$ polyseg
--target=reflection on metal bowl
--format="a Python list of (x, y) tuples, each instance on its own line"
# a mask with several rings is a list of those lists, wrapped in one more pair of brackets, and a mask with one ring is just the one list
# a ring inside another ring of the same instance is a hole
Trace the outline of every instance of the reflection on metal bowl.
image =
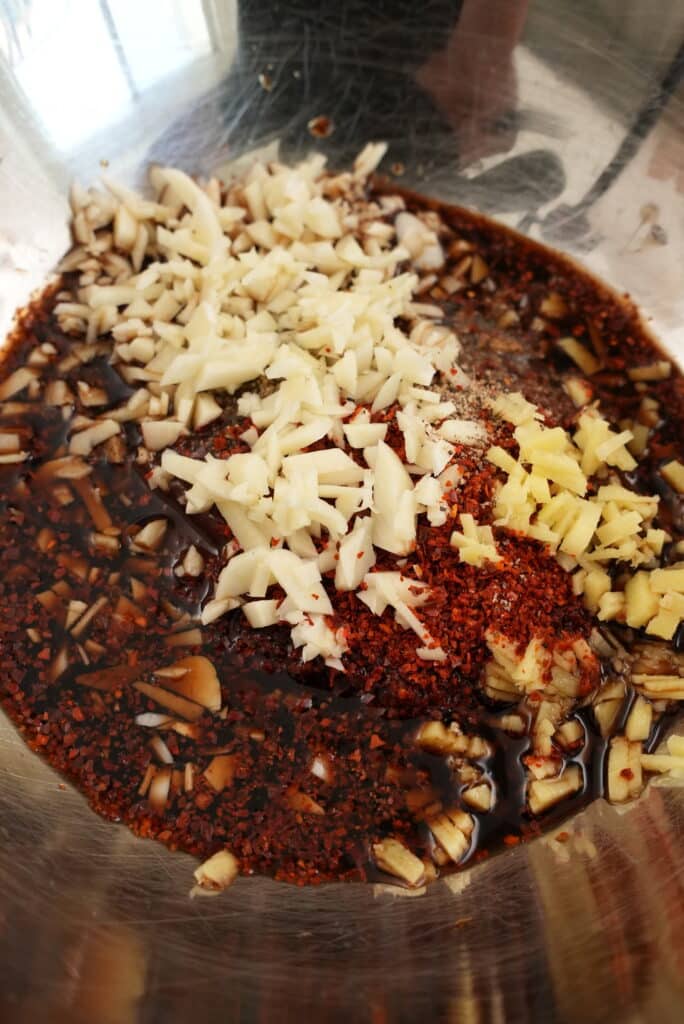
[[(291, 158), (316, 146), (340, 163), (372, 136), (390, 140), (389, 166), (401, 184), (482, 209), (571, 253), (639, 303), (674, 357), (684, 356), (684, 221), (682, 217), (682, 19), (675, 10), (668, 25), (636, 3), (507, 2), (508, 15), (479, 21), (473, 3), (432, 2), (408, 17), (402, 4), (311, 5), (311, 18), (296, 5), (240, 3), (28, 2), (0, 7), (0, 330), (66, 248), (66, 184), (75, 173), (89, 181), (108, 160), (110, 173), (136, 181), (148, 159), (162, 159), (201, 172), (263, 150)], [(677, 1021), (681, 1019), (684, 939), (682, 790), (654, 787), (625, 811), (598, 802), (557, 832), (415, 893), (357, 885), (297, 889), (260, 879), (242, 879), (218, 899), (187, 900), (190, 859), (137, 839), (119, 826), (99, 820), (22, 742), (4, 718), (0, 724), (1, 1019), (9, 1024), (213, 1020), (444, 1021), (494, 1020)], [(327, 118), (326, 132), (311, 132), (310, 121)]]

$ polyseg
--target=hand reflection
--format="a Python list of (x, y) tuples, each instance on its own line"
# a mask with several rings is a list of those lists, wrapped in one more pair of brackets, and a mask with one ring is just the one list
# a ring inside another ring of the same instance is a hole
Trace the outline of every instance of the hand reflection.
[(460, 161), (466, 164), (484, 156), (510, 149), (515, 140), (516, 128), (517, 82), (513, 54), (524, 28), (529, 0), (464, 0), (462, 13), (444, 48), (432, 54), (418, 71), (417, 80), (430, 94), (453, 127), (458, 139)]
[(684, 194), (684, 137), (669, 132), (661, 134), (657, 141), (649, 164), (648, 173), (654, 180), (665, 181), (672, 179), (676, 191), (680, 194)]
[[(421, 5), (412, 0), (316, 0), (263, 3), (258, 0), (240, 0), (238, 10), (238, 42), (235, 59), (224, 79), (157, 141), (149, 158), (163, 163), (175, 160), (179, 152), (192, 154), (194, 170), (208, 170), (219, 153), (232, 156), (277, 142), (282, 160), (298, 160), (315, 146), (335, 168), (349, 165), (366, 142), (386, 140), (389, 147), (385, 167), (415, 171), (422, 181), (446, 171), (449, 175), (480, 157), (512, 148), (519, 125), (514, 51), (525, 23), (529, 0), (431, 0)], [(311, 127), (324, 121), (332, 130), (321, 137)], [(527, 169), (509, 177), (531, 180)]]
[[(309, 120), (311, 111), (335, 120), (335, 135), (319, 148), (348, 160), (367, 140), (381, 138), (390, 141), (390, 159), (403, 160), (409, 139), (429, 138), (461, 166), (487, 154), (508, 150), (515, 141), (517, 88), (513, 54), (526, 20), (528, 0), (433, 0), (421, 5), (411, 0), (352, 0), (342, 5), (333, 0), (314, 0), (266, 5), (250, 0), (241, 0), (239, 8), (239, 68), (250, 75), (267, 70), (270, 93), (259, 113), (267, 121), (276, 108), (292, 133)], [(261, 65), (276, 16), (283, 45), (280, 57)]]

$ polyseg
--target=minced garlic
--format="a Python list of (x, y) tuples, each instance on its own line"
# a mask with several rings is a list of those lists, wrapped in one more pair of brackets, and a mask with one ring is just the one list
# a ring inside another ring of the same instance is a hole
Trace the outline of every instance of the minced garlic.
[[(453, 333), (435, 321), (441, 310), (415, 301), (420, 272), (440, 268), (445, 257), (437, 234), (393, 196), (370, 205), (363, 195), (364, 181), (384, 153), (384, 146), (370, 146), (358, 157), (353, 175), (328, 176), (320, 156), (294, 167), (256, 164), (222, 201), (218, 182), (205, 188), (177, 169), (156, 167), (150, 172), (157, 199), (149, 201), (107, 180), (110, 197), (102, 216), (111, 220), (116, 248), (130, 255), (112, 283), (91, 283), (80, 289), (77, 302), (56, 307), (60, 320), (92, 337), (110, 330), (115, 340), (113, 356), (125, 380), (140, 387), (118, 419), (138, 418), (147, 450), (161, 452), (161, 473), (187, 483), (185, 510), (192, 515), (217, 507), (238, 543), (202, 616), (206, 623), (239, 605), (254, 628), (286, 621), (305, 659), (319, 655), (338, 666), (345, 642), (326, 622), (332, 610), (320, 576), (334, 567), (338, 590), (366, 589), (358, 595), (372, 607), (392, 606), (399, 621), (420, 637), (419, 657), (430, 660), (446, 657), (419, 621), (397, 574), (370, 575), (378, 547), (401, 558), (415, 546), (417, 517), (424, 513), (434, 526), (447, 521), (441, 476), (452, 462), (455, 444), (480, 444), (487, 435), (481, 424), (455, 418), (456, 407), (434, 387), (439, 372), (453, 371), (459, 345)], [(238, 410), (253, 423), (243, 436), (251, 450), (224, 459), (183, 457), (172, 448), (186, 431), (201, 429), (222, 413), (215, 393), (233, 393), (260, 379), (269, 386), (240, 394)], [(93, 242), (82, 214), (91, 198), (76, 186), (72, 193), (75, 237), (82, 244), (67, 257), (65, 269), (77, 265)], [(370, 417), (396, 403), (406, 454), (405, 464), (385, 442), (388, 426)], [(266, 597), (267, 588), (277, 581), (287, 595), (277, 610)], [(323, 552), (315, 542), (323, 529), (329, 539)], [(362, 461), (354, 461), (343, 448), (357, 449)]]

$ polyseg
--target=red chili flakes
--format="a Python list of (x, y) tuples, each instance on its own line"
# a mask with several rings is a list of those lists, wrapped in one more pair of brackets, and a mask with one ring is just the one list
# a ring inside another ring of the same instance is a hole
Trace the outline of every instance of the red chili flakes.
[[(453, 713), (469, 713), (480, 703), (479, 684), (484, 666), (490, 657), (485, 635), (490, 629), (511, 639), (522, 652), (533, 637), (554, 646), (588, 636), (592, 621), (571, 589), (570, 578), (539, 543), (494, 529), (503, 560), (502, 566), (473, 567), (461, 562), (450, 544), (451, 522), (442, 527), (421, 527), (415, 552), (408, 557), (403, 573), (408, 580), (412, 576), (431, 587), (431, 601), (415, 610), (436, 643), (447, 653), (447, 661), (422, 661), (415, 654), (419, 642), (412, 630), (401, 629), (390, 610), (378, 618), (354, 594), (329, 591), (338, 620), (346, 626), (350, 649), (345, 658), (347, 684), (376, 694), (379, 700), (408, 717), (438, 708)], [(479, 503), (479, 520), (492, 492), (493, 469), (479, 469), (467, 480), (457, 497), (467, 508)], [(393, 569), (393, 561), (380, 553), (377, 569)], [(411, 589), (418, 595), (422, 588), (416, 587)]]

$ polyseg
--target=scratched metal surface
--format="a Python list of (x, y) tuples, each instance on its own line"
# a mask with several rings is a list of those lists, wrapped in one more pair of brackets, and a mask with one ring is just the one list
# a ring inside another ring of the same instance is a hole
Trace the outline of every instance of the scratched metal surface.
[[(210, 2), (13, 0), (0, 4), (0, 338), (16, 308), (45, 277), (67, 242), (65, 189), (74, 174), (91, 181), (107, 158), (111, 173), (136, 181), (150, 156), (204, 172), (264, 147), (292, 158), (313, 146), (306, 122), (320, 113), (333, 118), (336, 131), (321, 145), (338, 163), (369, 137), (390, 139), (390, 161), (406, 165), (402, 181), (451, 200), (478, 207), (564, 249), (638, 300), (667, 349), (684, 356), (684, 101), (675, 63), (684, 25), (664, 0), (647, 5), (605, 0), (597, 4), (543, 0), (530, 2), (520, 43), (494, 84), (496, 118), (483, 99), (495, 60), (486, 31), (473, 29), (458, 52), (482, 55), (468, 65), (465, 91), (462, 61), (434, 59), (426, 80), (425, 62), (454, 41), (447, 3), (426, 3), (402, 36), (375, 9), (368, 23), (345, 17), (345, 5), (326, 5), (321, 31), (302, 22), (301, 5)], [(684, 803), (681, 789), (652, 788), (635, 806), (619, 811), (600, 802), (571, 823), (568, 843), (546, 837), (414, 895), (354, 885), (298, 890), (262, 880), (242, 879), (220, 899), (187, 900), (192, 862), (96, 818), (81, 798), (26, 749), (4, 717), (0, 723), (0, 1016), (4, 1024), (180, 1024), (187, 1021), (485, 1021), (679, 1022), (684, 1008)], [(94, 57), (85, 55), (79, 32), (91, 38)], [(259, 73), (270, 75), (271, 92), (259, 84)]]

